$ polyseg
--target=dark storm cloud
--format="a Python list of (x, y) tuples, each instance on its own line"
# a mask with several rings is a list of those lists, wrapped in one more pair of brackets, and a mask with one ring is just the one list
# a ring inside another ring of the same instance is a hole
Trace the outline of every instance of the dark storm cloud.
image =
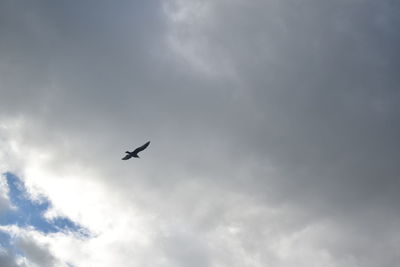
[[(86, 107), (90, 101), (97, 101), (99, 105), (104, 104), (105, 96), (112, 96), (113, 89), (119, 91), (143, 75), (146, 63), (145, 58), (148, 48), (160, 31), (159, 11), (152, 7), (156, 2), (135, 5), (128, 1), (123, 1), (117, 6), (106, 2), (82, 1), (78, 6), (72, 3), (53, 3), (40, 1), (25, 3), (8, 1), (4, 1), (2, 11), (2, 56), (3, 82), (2, 91), (7, 93), (6, 98), (18, 108), (41, 110), (34, 105), (57, 105), (53, 101), (66, 97), (65, 101), (76, 104), (69, 107)], [(22, 100), (28, 96), (37, 101), (29, 105)], [(146, 31), (142, 31), (142, 22), (146, 27)], [(116, 99), (124, 99), (122, 95)], [(58, 88), (62, 84), (64, 88)]]
[[(312, 240), (318, 248), (327, 249), (334, 266), (351, 266), (348, 258), (354, 257), (354, 264), (365, 266), (392, 266), (398, 263), (399, 189), (400, 94), (398, 89), (400, 5), (393, 1), (223, 1), (205, 2), (189, 1), (176, 4), (190, 10), (206, 6), (203, 16), (173, 21), (163, 12), (163, 5), (157, 1), (140, 2), (122, 1), (117, 5), (102, 1), (82, 1), (78, 3), (28, 2), (3, 1), (0, 5), (0, 35), (1, 119), (21, 115), (30, 129), (23, 138), (27, 144), (43, 145), (61, 153), (64, 162), (53, 164), (57, 168), (68, 162), (83, 162), (88, 166), (96, 166), (103, 173), (110, 188), (139, 202), (162, 217), (163, 223), (175, 216), (206, 233), (226, 223), (236, 223), (242, 230), (237, 238), (247, 254), (269, 246), (263, 240), (287, 235), (322, 222), (328, 222), (327, 231)], [(201, 243), (197, 235), (185, 235), (178, 231), (164, 240), (168, 247), (165, 252), (176, 264), (189, 265), (194, 257), (205, 266), (211, 262), (211, 249)], [(154, 169), (145, 161), (141, 170), (148, 174), (146, 179), (130, 175), (130, 166), (110, 163), (110, 158), (120, 158), (120, 152), (148, 139), (153, 142), (146, 155), (157, 163)], [(282, 209), (282, 225), (266, 232), (267, 221), (263, 205)], [(199, 60), (215, 73), (211, 75), (194, 64)], [(178, 46), (175, 52), (168, 42), (171, 38)], [(293, 266), (275, 259), (276, 266)], [(266, 251), (262, 262), (269, 262)], [(183, 51), (196, 51), (186, 55)]]
[(238, 34), (239, 29), (242, 42), (229, 42), (230, 34), (220, 36), (227, 48), (228, 56), (237, 59), (237, 67), (254, 99), (255, 109), (264, 115), (251, 134), (255, 143), (248, 146), (262, 155), (266, 155), (284, 170), (296, 190), (303, 194), (310, 190), (312, 195), (320, 194), (322, 198), (345, 209), (380, 202), (383, 206), (398, 207), (399, 171), (399, 126), (400, 111), (397, 105), (400, 99), (398, 87), (399, 54), (396, 48), (399, 43), (399, 33), (398, 5), (392, 2), (377, 3), (370, 1), (357, 1), (315, 2), (295, 3), (290, 1), (277, 4), (279, 13), (273, 16), (269, 3), (259, 10), (271, 10), (265, 15), (254, 16), (252, 4), (241, 4), (241, 12), (233, 13), (236, 9), (224, 9), (219, 16), (225, 20), (219, 24), (227, 31), (215, 30), (220, 34), (225, 32)]
[[(264, 159), (279, 169), (278, 180), (273, 181), (260, 173), (250, 186), (262, 194), (268, 192), (284, 202), (294, 202), (303, 209), (317, 209), (318, 217), (333, 219), (354, 230), (354, 238), (359, 235), (367, 236), (382, 246), (386, 244), (391, 255), (395, 254), (396, 242), (391, 243), (391, 235), (399, 223), (398, 210), (400, 182), (399, 143), (400, 93), (398, 89), (399, 53), (399, 5), (393, 2), (355, 1), (336, 1), (274, 2), (243, 3), (221, 6), (210, 27), (200, 29), (201, 34), (209, 37), (208, 49), (223, 47), (227, 57), (232, 59), (248, 93), (254, 100), (255, 109), (259, 114), (259, 120), (243, 122), (243, 130), (234, 128), (239, 152), (253, 154), (256, 159)], [(376, 254), (375, 263), (363, 262), (373, 266), (386, 257), (378, 256), (380, 252)], [(356, 244), (343, 254), (351, 253), (361, 245)], [(369, 247), (356, 257), (365, 258)], [(340, 244), (351, 243), (350, 239), (344, 238)], [(390, 266), (394, 258), (390, 259), (385, 266)], [(384, 218), (390, 218), (386, 223)]]

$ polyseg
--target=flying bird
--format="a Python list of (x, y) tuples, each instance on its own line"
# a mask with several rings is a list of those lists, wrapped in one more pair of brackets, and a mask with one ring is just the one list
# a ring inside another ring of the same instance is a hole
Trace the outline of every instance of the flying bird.
[(133, 151), (132, 152), (126, 151), (127, 155), (124, 155), (126, 156), (121, 159), (123, 160), (127, 160), (133, 157), (135, 158), (139, 158), (138, 153), (142, 151), (148, 147), (150, 143), (150, 141), (148, 141), (148, 142), (141, 146), (137, 148)]

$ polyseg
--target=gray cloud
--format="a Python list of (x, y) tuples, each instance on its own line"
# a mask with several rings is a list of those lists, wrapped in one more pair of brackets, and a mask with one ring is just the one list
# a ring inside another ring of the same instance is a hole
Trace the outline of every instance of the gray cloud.
[(6, 182), (4, 178), (2, 177), (0, 177), (0, 214), (4, 211), (10, 208), (10, 203), (8, 197), (8, 187)]
[(15, 258), (14, 255), (10, 254), (9, 251), (6, 251), (2, 249), (0, 252), (0, 262), (1, 266), (8, 267), (16, 267), (27, 266), (25, 265), (21, 265), (17, 263)]
[(57, 260), (55, 258), (51, 253), (46, 246), (38, 244), (33, 240), (29, 238), (25, 237), (24, 237), (17, 239), (17, 245), (19, 249), (23, 252), (25, 257), (27, 257), (31, 261), (39, 266), (47, 267), (58, 266)]
[[(20, 266), (20, 267), (27, 266), (41, 266), (45, 267), (62, 266), (66, 266), (54, 257), (49, 249), (47, 244), (39, 241), (38, 236), (34, 236), (33, 228), (31, 229), (27, 229), (19, 228), (15, 226), (2, 226), (1, 230), (3, 235), (9, 235), (9, 240), (10, 244), (5, 247), (0, 247), (0, 264), (5, 267)], [(10, 245), (12, 247), (6, 247)]]
[[(310, 262), (319, 262), (321, 266), (392, 266), (398, 264), (399, 188), (399, 93), (397, 89), (399, 64), (399, 5), (392, 1), (273, 1), (234, 2), (221, 0), (212, 2), (170, 1), (167, 10), (161, 2), (142, 3), (122, 2), (117, 5), (99, 1), (62, 4), (42, 2), (18, 3), (3, 1), (0, 7), (1, 27), (0, 56), (1, 119), (21, 117), (26, 125), (19, 141), (28, 147), (41, 147), (60, 155), (51, 165), (54, 170), (62, 171), (70, 165), (79, 164), (96, 169), (101, 175), (95, 181), (106, 185), (130, 204), (135, 203), (158, 218), (162, 226), (176, 220), (194, 233), (186, 235), (179, 231), (169, 238), (158, 237), (165, 246), (157, 247), (177, 265), (211, 266), (216, 262), (232, 266), (243, 266), (249, 257), (255, 260), (248, 265), (309, 266)], [(126, 148), (151, 139), (152, 143), (141, 162), (122, 165), (115, 161)], [(292, 251), (278, 255), (273, 244), (279, 240), (296, 240), (305, 244), (297, 254)], [(174, 21), (169, 14), (175, 7), (177, 12)], [(233, 251), (238, 258), (234, 263), (229, 260)]]

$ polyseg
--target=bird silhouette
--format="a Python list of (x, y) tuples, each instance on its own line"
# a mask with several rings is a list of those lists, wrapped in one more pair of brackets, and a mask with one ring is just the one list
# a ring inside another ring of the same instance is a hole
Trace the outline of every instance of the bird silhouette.
[(123, 160), (127, 160), (133, 157), (135, 158), (139, 158), (138, 153), (142, 151), (148, 147), (150, 143), (150, 141), (148, 141), (148, 142), (141, 146), (137, 148), (133, 151), (132, 152), (126, 151), (127, 155), (124, 155), (126, 156), (121, 159)]

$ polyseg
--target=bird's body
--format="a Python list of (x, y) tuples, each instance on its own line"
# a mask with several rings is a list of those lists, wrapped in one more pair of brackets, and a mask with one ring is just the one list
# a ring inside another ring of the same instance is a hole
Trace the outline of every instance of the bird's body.
[(147, 148), (150, 143), (150, 141), (148, 141), (148, 142), (141, 146), (137, 148), (134, 151), (130, 152), (128, 151), (124, 152), (128, 155), (124, 155), (126, 156), (121, 159), (123, 160), (127, 160), (133, 157), (135, 158), (139, 158), (138, 153), (142, 151)]

